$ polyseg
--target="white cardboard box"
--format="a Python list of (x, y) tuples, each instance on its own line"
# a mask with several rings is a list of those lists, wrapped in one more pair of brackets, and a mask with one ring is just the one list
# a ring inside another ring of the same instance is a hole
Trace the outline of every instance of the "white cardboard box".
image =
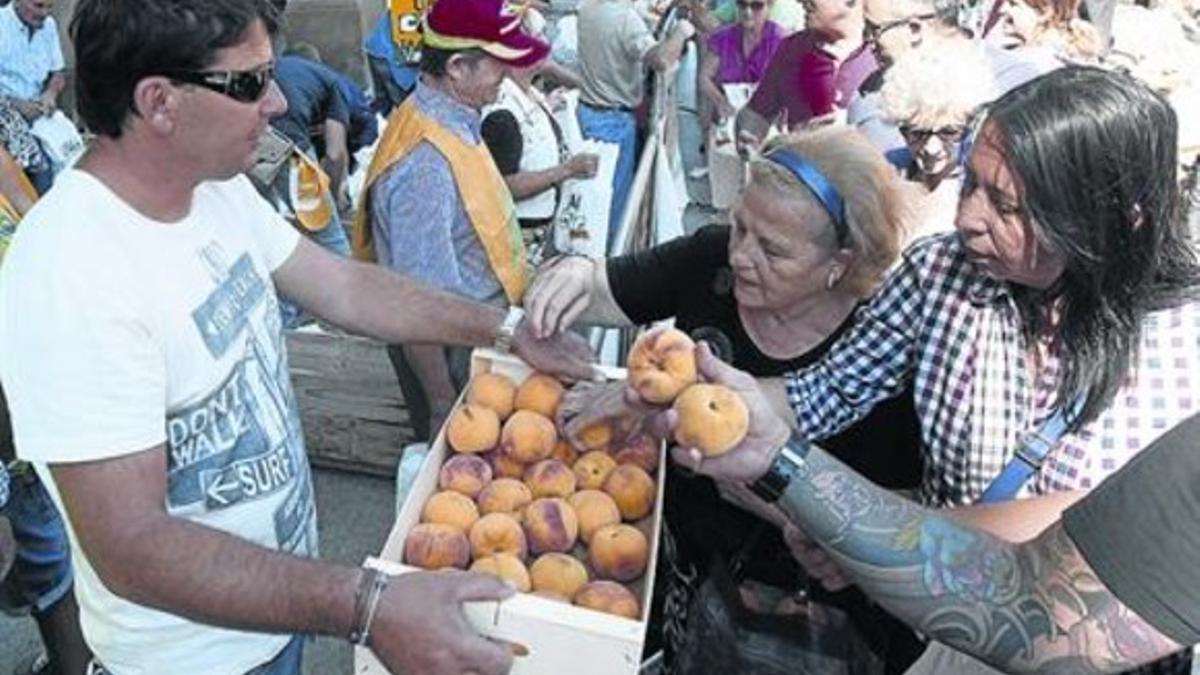
[[(529, 654), (516, 658), (511, 674), (518, 675), (634, 675), (639, 671), (650, 609), (650, 599), (656, 567), (661, 522), (665, 461), (662, 457), (656, 478), (658, 486), (654, 513), (636, 525), (647, 535), (651, 546), (649, 563), (644, 577), (630, 586), (641, 599), (642, 615), (638, 621), (568, 605), (529, 594), (519, 594), (502, 603), (469, 603), (463, 607), (470, 622), (483, 634), (522, 645)], [(368, 559), (367, 565), (398, 574), (419, 571), (401, 563), (405, 536), (419, 521), (420, 513), (427, 498), (438, 490), (438, 471), (449, 454), (443, 429), (435, 440), (403, 505), (379, 557)], [(519, 383), (532, 371), (518, 359), (486, 350), (477, 350), (472, 359), (472, 373), (499, 372)], [(356, 648), (354, 662), (355, 675), (384, 675), (388, 672), (366, 648)], [(605, 368), (605, 373), (611, 380), (624, 379), (623, 369)]]

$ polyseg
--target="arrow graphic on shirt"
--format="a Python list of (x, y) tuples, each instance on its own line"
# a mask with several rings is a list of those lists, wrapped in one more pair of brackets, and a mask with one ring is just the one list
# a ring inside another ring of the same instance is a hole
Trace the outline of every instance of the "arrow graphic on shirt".
[(211, 483), (206, 491), (207, 497), (223, 506), (229, 505), (230, 501), (222, 494), (232, 489), (240, 489), (240, 485), (237, 481), (225, 482), (218, 478)]

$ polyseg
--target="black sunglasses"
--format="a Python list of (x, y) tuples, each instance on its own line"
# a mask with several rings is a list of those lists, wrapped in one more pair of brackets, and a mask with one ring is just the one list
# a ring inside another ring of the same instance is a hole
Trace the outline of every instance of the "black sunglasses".
[(898, 27), (914, 22), (924, 21), (935, 18), (936, 15), (932, 13), (926, 13), (889, 21), (881, 24), (877, 24), (868, 20), (864, 24), (863, 35), (864, 41), (871, 42), (876, 42), (886, 33)]
[(246, 71), (170, 71), (161, 74), (175, 81), (196, 85), (224, 95), (243, 103), (253, 103), (261, 100), (274, 77), (275, 70), (273, 65)]
[(749, 9), (756, 12), (760, 11), (765, 8), (766, 2), (759, 0), (737, 0), (736, 5), (739, 9)]
[(967, 129), (966, 126), (948, 126), (937, 129), (931, 129), (917, 128), (910, 125), (904, 124), (899, 126), (899, 130), (904, 137), (918, 143), (924, 143), (931, 137), (936, 136), (942, 141), (946, 143), (955, 143), (963, 139)]

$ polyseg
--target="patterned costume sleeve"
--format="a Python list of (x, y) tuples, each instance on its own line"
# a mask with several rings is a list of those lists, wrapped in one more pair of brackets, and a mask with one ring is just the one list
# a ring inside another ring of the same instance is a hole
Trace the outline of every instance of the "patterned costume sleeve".
[(853, 328), (840, 339), (820, 361), (800, 371), (789, 373), (785, 378), (788, 399), (800, 429), (810, 438), (825, 438), (839, 433), (868, 414), (876, 404), (902, 392), (914, 374), (919, 350), (918, 342), (925, 303), (921, 279), (921, 252), (927, 248), (913, 247), (890, 275), (867, 306), (860, 310)]

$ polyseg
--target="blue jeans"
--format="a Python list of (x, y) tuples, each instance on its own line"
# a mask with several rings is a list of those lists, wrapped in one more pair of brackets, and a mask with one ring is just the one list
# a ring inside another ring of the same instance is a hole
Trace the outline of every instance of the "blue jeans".
[(611, 249), (624, 212), (634, 174), (636, 159), (636, 121), (632, 112), (621, 110), (594, 108), (581, 101), (577, 108), (577, 117), (583, 138), (618, 144), (619, 153), (613, 177), (607, 248)]
[(71, 588), (73, 579), (69, 542), (64, 523), (56, 507), (32, 468), (22, 464), (20, 469), (12, 472), (9, 500), (0, 512), (10, 519), (17, 546), (15, 561), (6, 585), (7, 603), (29, 608), (36, 614), (42, 614), (59, 602)]

